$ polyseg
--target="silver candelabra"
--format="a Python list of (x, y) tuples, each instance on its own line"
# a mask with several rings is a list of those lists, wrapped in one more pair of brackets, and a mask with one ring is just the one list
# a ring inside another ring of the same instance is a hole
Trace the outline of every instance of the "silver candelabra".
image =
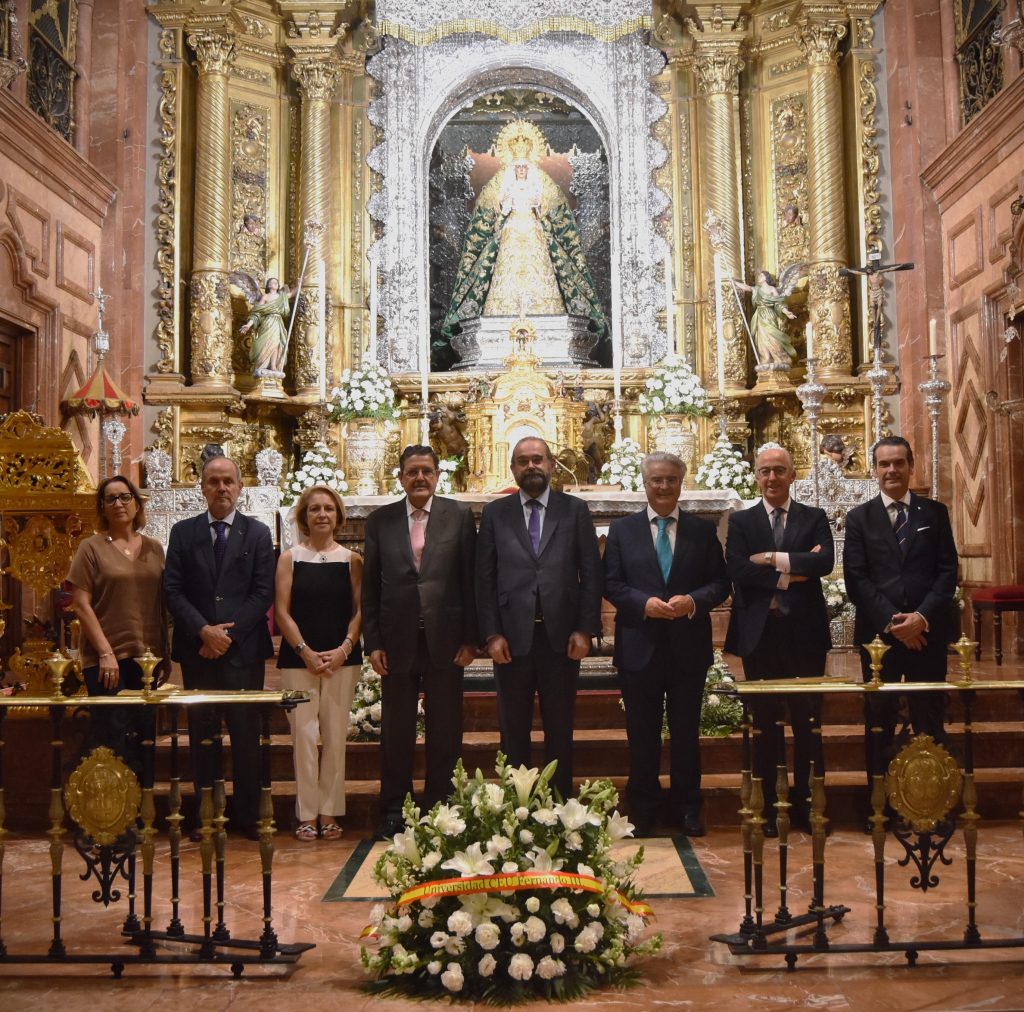
[(888, 380), (888, 371), (882, 366), (880, 345), (876, 343), (874, 349), (874, 357), (872, 367), (865, 375), (869, 382), (872, 392), (874, 443), (878, 442), (882, 437), (883, 413), (883, 396), (885, 387)]
[(796, 392), (808, 417), (811, 434), (811, 457), (815, 506), (820, 506), (819, 471), (817, 464), (818, 442), (818, 418), (821, 407), (828, 392), (827, 387), (817, 382), (815, 372), (816, 359), (809, 357), (806, 361), (806, 381), (797, 388)]
[(931, 431), (931, 497), (938, 499), (939, 489), (938, 479), (939, 465), (939, 418), (943, 403), (951, 388), (949, 381), (938, 378), (938, 360), (945, 356), (938, 354), (927, 355), (929, 366), (929, 378), (918, 384), (918, 391), (925, 395), (925, 403), (929, 414)]

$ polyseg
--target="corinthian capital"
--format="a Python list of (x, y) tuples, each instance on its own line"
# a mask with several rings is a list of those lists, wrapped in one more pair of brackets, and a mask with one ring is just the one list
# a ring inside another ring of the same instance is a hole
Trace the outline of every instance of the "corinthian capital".
[(848, 30), (844, 12), (839, 8), (837, 13), (836, 5), (829, 4), (819, 8), (805, 7), (798, 21), (800, 32), (800, 45), (810, 65), (829, 65), (837, 62), (839, 42), (846, 36)]
[(292, 64), (292, 75), (298, 83), (303, 98), (310, 101), (330, 101), (338, 83), (341, 68), (335, 58), (299, 59)]
[(702, 46), (696, 50), (691, 62), (696, 75), (698, 87), (701, 94), (737, 94), (739, 85), (739, 73), (743, 66), (743, 61), (738, 52)]
[(230, 32), (204, 28), (191, 31), (188, 36), (188, 43), (195, 52), (200, 74), (227, 74), (235, 57), (235, 35)]

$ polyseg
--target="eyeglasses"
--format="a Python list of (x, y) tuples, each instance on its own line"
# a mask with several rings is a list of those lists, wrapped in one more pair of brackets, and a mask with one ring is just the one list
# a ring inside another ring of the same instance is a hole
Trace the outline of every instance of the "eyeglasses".
[(129, 492), (124, 492), (126, 493), (105, 495), (102, 500), (104, 505), (109, 506), (119, 503), (126, 505), (134, 501), (134, 496)]
[(644, 483), (656, 487), (674, 487), (682, 484), (682, 478), (677, 476), (669, 476), (663, 477), (659, 476), (644, 479)]
[(783, 466), (776, 466), (774, 467), (759, 467), (756, 472), (757, 476), (766, 478), (771, 476), (780, 477), (784, 477), (790, 473), (790, 468)]

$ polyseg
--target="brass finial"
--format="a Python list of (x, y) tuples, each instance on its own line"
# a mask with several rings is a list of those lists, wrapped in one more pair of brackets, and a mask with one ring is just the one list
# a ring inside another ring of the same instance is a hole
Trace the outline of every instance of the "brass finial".
[(53, 689), (54, 698), (62, 698), (64, 694), (62, 684), (67, 674), (68, 669), (72, 664), (72, 660), (60, 652), (56, 651), (45, 658), (45, 662), (50, 672), (50, 678)]
[(876, 690), (880, 689), (882, 685), (881, 675), (882, 661), (890, 646), (882, 641), (877, 633), (875, 637), (869, 644), (862, 644), (863, 648), (867, 651), (871, 660), (870, 667), (872, 674), (871, 680), (865, 685), (865, 689)]
[(970, 639), (963, 633), (959, 640), (954, 643), (953, 647), (960, 656), (960, 665), (962, 677), (957, 684), (964, 687), (970, 686), (973, 682), (971, 659), (979, 643)]
[(157, 656), (152, 653), (151, 649), (147, 645), (146, 652), (142, 655), (134, 658), (141, 668), (143, 672), (142, 683), (144, 696), (149, 696), (153, 690), (154, 686), (154, 669), (162, 662), (163, 658)]

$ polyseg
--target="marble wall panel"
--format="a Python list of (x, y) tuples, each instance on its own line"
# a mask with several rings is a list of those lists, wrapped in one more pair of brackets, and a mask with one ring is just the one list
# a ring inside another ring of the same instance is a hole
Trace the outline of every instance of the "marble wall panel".
[(950, 287), (959, 287), (982, 272), (984, 268), (983, 257), (983, 223), (982, 208), (978, 205), (949, 231), (947, 240)]

